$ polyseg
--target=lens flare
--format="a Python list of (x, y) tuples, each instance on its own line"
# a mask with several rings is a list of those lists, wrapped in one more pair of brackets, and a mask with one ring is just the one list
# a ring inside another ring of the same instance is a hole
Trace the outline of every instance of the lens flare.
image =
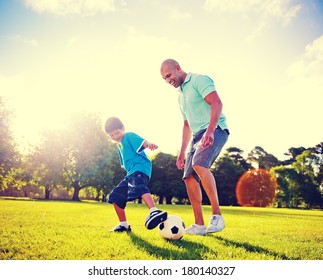
[(236, 189), (236, 195), (239, 205), (243, 206), (258, 207), (266, 207), (271, 205), (275, 200), (277, 192), (278, 186), (275, 176), (268, 171), (264, 169), (251, 169), (244, 173), (240, 178), (237, 184)]

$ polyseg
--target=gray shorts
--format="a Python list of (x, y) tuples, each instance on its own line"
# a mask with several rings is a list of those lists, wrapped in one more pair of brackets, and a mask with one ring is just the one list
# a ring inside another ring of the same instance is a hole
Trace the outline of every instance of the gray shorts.
[(223, 130), (219, 127), (217, 127), (214, 132), (214, 138), (213, 145), (208, 147), (203, 148), (201, 145), (201, 140), (206, 130), (203, 130), (193, 135), (193, 139), (191, 140), (190, 147), (189, 151), (186, 158), (184, 170), (183, 179), (187, 178), (193, 175), (195, 179), (196, 179), (199, 183), (200, 179), (196, 173), (193, 168), (194, 165), (198, 165), (206, 168), (210, 168), (216, 159), (219, 155), (223, 147), (227, 141), (230, 132), (226, 129)]

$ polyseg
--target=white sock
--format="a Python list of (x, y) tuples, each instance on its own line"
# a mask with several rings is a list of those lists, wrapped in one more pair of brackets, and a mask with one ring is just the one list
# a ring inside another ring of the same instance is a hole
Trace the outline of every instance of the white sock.
[(121, 224), (120, 225), (125, 227), (126, 228), (130, 227), (129, 226), (127, 222), (128, 221), (123, 221), (119, 223)]
[(205, 225), (201, 225), (195, 224), (196, 228), (201, 229), (201, 230), (205, 228)]
[(159, 210), (155, 207), (151, 207), (153, 208), (150, 208), (150, 213), (152, 213), (154, 211)]

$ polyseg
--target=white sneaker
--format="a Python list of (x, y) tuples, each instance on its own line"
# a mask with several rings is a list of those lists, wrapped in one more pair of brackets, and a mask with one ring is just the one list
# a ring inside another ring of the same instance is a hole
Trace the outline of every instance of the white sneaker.
[(191, 235), (206, 235), (207, 231), (206, 226), (198, 225), (194, 224), (192, 225), (186, 229), (185, 233)]
[(219, 232), (223, 230), (225, 227), (224, 219), (223, 219), (222, 215), (213, 215), (210, 220), (209, 225), (207, 229), (207, 233)]

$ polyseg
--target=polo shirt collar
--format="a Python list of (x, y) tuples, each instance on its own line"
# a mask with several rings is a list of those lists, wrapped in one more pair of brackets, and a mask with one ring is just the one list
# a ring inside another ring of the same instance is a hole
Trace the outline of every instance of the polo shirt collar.
[(192, 77), (192, 73), (188, 72), (186, 77), (182, 85), (181, 86), (181, 91), (182, 89), (184, 84), (190, 81), (191, 77)]

